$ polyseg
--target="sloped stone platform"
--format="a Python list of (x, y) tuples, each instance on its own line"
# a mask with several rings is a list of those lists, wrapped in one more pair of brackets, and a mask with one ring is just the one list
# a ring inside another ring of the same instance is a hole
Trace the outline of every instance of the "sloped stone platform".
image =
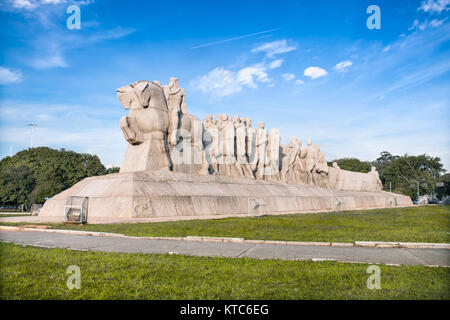
[(298, 213), (398, 207), (412, 206), (412, 202), (407, 196), (386, 192), (364, 192), (331, 190), (308, 185), (291, 185), (278, 182), (244, 179), (237, 179), (221, 176), (208, 176), (192, 175), (168, 171), (145, 171), (141, 172), (119, 173), (87, 178), (45, 202), (39, 217), (64, 217), (64, 204), (69, 196), (89, 196), (88, 221), (127, 220), (147, 220), (151, 218), (163, 218), (158, 220), (181, 220), (187, 217), (215, 217), (244, 216), (252, 213), (252, 204), (255, 200), (265, 204), (265, 214), (287, 214)]

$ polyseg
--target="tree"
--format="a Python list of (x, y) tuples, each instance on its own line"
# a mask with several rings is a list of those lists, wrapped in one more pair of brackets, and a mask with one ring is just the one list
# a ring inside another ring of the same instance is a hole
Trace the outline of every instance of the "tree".
[(336, 162), (339, 166), (341, 169), (346, 170), (365, 173), (369, 172), (371, 168), (371, 164), (368, 162), (358, 160), (360, 159), (352, 158), (343, 158), (341, 159), (337, 159), (333, 161), (328, 164), (330, 167), (332, 164), (332, 162)]
[(393, 192), (397, 192), (408, 195), (414, 198), (417, 193), (417, 183), (419, 183), (420, 193), (423, 194), (430, 194), (434, 191), (436, 182), (445, 171), (444, 167), (439, 157), (433, 157), (423, 154), (424, 155), (412, 156), (405, 155), (397, 158), (386, 165), (382, 170), (380, 174), (385, 182), (385, 184), (392, 183)]
[(440, 186), (436, 188), (436, 191), (438, 198), (442, 199), (445, 196), (450, 194), (450, 173), (446, 173), (439, 178), (438, 181), (439, 182), (443, 183), (443, 186)]
[(116, 167), (115, 166), (108, 168), (105, 170), (105, 174), (118, 173), (120, 171), (120, 167)]
[[(25, 150), (19, 152), (12, 157), (6, 157), (0, 161), (0, 171), (7, 170), (14, 168), (25, 167), (31, 172), (35, 180), (35, 184), (29, 193), (29, 201), (36, 203), (43, 203), (46, 197), (50, 197), (74, 185), (74, 184), (87, 177), (101, 175), (108, 173), (98, 157), (98, 156), (85, 153), (78, 153), (64, 149), (58, 150), (45, 147), (39, 147)], [(2, 187), (2, 192), (9, 192), (4, 190)]]
[(25, 166), (20, 166), (18, 167), (7, 167), (0, 171), (0, 203), (10, 205), (20, 205), (31, 206), (31, 193), (36, 185), (36, 181), (31, 170)]

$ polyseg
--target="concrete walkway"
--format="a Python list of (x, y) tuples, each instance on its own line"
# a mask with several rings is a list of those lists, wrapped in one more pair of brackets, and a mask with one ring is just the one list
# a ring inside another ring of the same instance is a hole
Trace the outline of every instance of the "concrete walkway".
[(247, 243), (174, 240), (159, 240), (131, 237), (97, 236), (65, 233), (30, 231), (2, 231), (0, 233), (0, 241), (26, 245), (77, 250), (130, 253), (161, 254), (180, 254), (198, 256), (242, 258), (297, 260), (311, 260), (315, 261), (330, 260), (345, 262), (398, 265), (422, 266), (450, 266), (450, 250), (444, 249), (384, 248), (355, 247), (310, 246), (306, 245), (301, 246), (282, 244)]

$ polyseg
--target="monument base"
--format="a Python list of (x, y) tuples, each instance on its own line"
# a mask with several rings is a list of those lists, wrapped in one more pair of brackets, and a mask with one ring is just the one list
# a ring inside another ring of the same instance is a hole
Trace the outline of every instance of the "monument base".
[(87, 222), (115, 220), (146, 220), (141, 218), (167, 218), (167, 220), (181, 220), (187, 217), (250, 216), (267, 214), (269, 215), (381, 208), (403, 207), (412, 205), (411, 199), (403, 195), (386, 192), (370, 192), (342, 191), (317, 187), (304, 184), (300, 185), (291, 185), (278, 182), (234, 178), (214, 175), (200, 176), (161, 170), (123, 173), (118, 173), (87, 178), (46, 201), (40, 212), (40, 217), (64, 217), (64, 207), (68, 198), (73, 196), (88, 197), (88, 207)]

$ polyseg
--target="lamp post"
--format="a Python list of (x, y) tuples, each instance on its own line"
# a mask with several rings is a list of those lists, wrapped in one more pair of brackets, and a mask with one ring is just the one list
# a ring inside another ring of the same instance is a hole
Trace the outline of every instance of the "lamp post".
[(35, 129), (37, 126), (38, 125), (34, 123), (31, 123), (27, 125), (30, 126), (31, 126), (31, 134), (30, 143), (30, 147), (33, 148), (34, 142), (34, 137)]

